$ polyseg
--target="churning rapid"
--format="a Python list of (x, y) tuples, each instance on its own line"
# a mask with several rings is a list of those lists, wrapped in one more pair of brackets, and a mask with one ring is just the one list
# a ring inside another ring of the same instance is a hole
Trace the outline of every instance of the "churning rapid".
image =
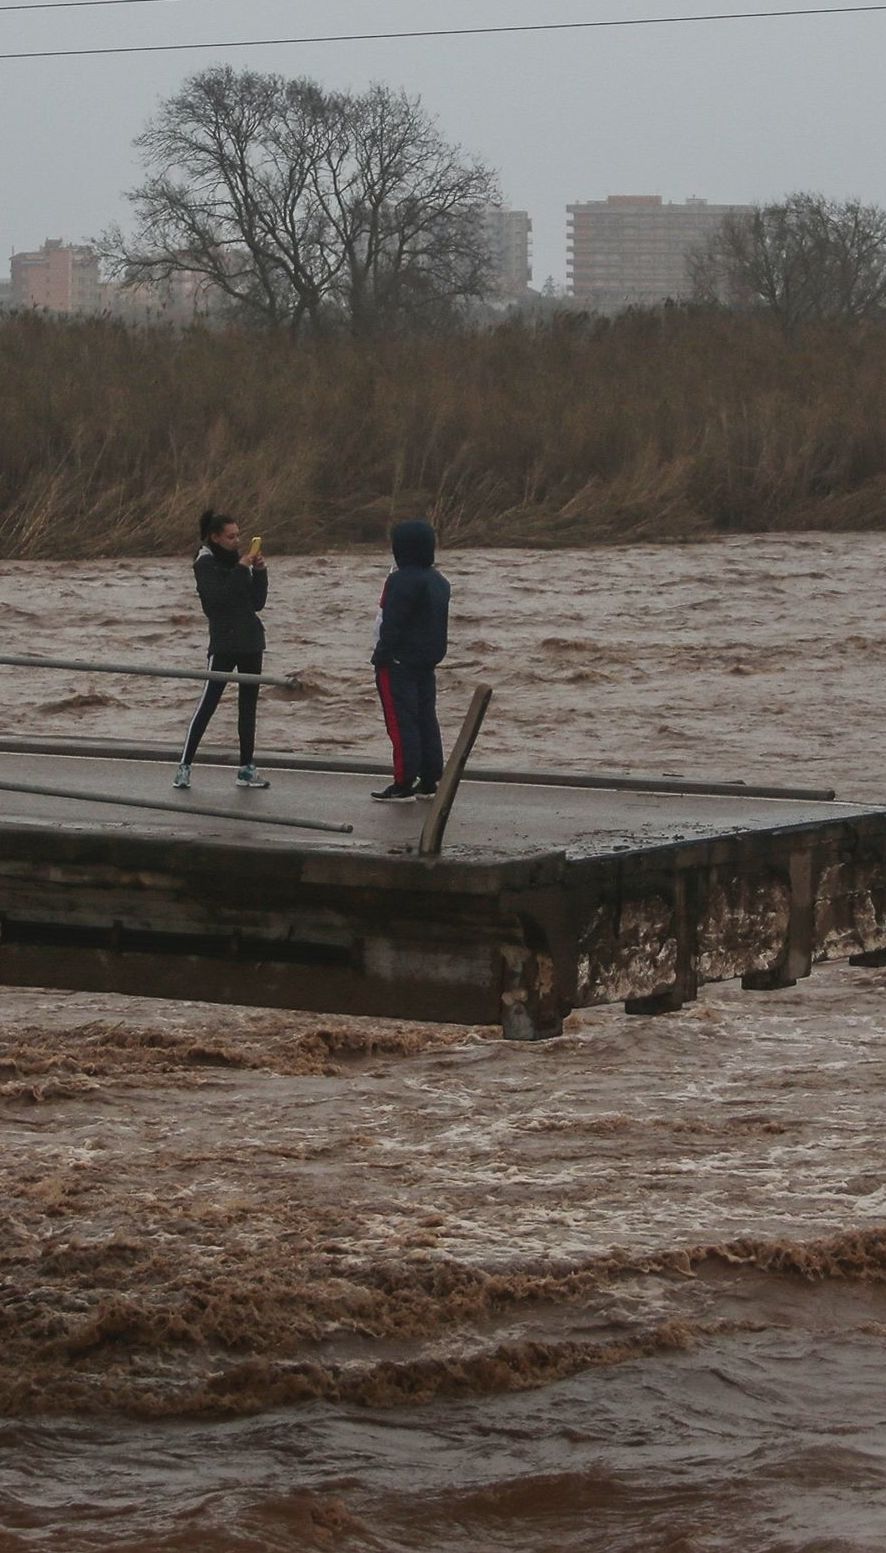
[[(615, 1007), (570, 1016), (562, 1039), (530, 1046), (501, 1042), (496, 1031), (38, 992), (0, 992), (0, 1180), (0, 1553), (220, 1553), (331, 1549), (352, 1553), (880, 1553), (886, 1541), (886, 1185), (882, 1117), (886, 1070), (886, 972), (835, 966), (782, 993), (710, 988), (678, 1015), (631, 1019)], [(458, 552), (440, 558), (453, 584), (452, 651), (440, 674), (442, 721), (450, 736), (478, 678), (497, 690), (476, 761), (835, 785), (841, 797), (885, 801), (886, 537), (801, 535), (675, 547), (575, 552)], [(367, 659), (385, 557), (272, 558), (266, 671), (299, 674), (298, 692), (262, 695), (258, 747), (360, 754), (387, 752)], [(6, 566), (0, 579), (8, 651), (184, 665), (204, 659), (203, 624), (186, 559)], [(195, 696), (188, 683), (6, 671), (5, 731), (179, 740)], [(232, 740), (235, 708), (228, 694), (209, 738)]]

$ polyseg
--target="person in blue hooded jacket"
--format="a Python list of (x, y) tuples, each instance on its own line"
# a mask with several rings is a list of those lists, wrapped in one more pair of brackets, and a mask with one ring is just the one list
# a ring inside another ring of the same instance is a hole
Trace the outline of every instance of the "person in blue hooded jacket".
[(436, 709), (436, 667), (446, 655), (450, 583), (435, 565), (435, 533), (430, 523), (411, 519), (394, 525), (391, 537), (394, 564), (383, 589), (376, 624), (376, 643), (372, 656), (378, 692), (393, 753), (393, 783), (371, 795), (376, 801), (401, 803), (433, 798), (443, 769), (443, 749)]

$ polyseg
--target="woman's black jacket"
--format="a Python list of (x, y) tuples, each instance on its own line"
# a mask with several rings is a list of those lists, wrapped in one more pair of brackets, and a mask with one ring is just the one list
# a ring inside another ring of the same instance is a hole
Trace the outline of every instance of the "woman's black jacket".
[(237, 552), (224, 553), (224, 560), (210, 546), (203, 546), (194, 561), (194, 573), (201, 604), (209, 623), (210, 653), (234, 654), (262, 652), (265, 646), (265, 631), (257, 613), (265, 606), (268, 589), (268, 576), (265, 568), (255, 569), (238, 564)]

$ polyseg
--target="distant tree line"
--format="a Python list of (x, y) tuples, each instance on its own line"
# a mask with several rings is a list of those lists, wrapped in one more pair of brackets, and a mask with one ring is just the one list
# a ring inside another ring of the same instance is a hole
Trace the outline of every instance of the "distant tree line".
[[(135, 218), (131, 235), (112, 227), (98, 245), (108, 270), (126, 285), (156, 287), (184, 273), (219, 311), (246, 321), (287, 327), (294, 333), (344, 327), (357, 337), (451, 327), (491, 294), (492, 268), (483, 221), (484, 210), (501, 199), (492, 169), (447, 142), (417, 99), (379, 84), (361, 93), (328, 90), (312, 80), (215, 67), (191, 76), (161, 107), (137, 139), (145, 180), (129, 194)], [(875, 317), (886, 309), (886, 211), (855, 199), (835, 201), (812, 192), (729, 214), (715, 234), (688, 257), (691, 298), (696, 304), (771, 312), (789, 333), (804, 323)], [(576, 307), (573, 299), (561, 298), (545, 293), (522, 306), (540, 321)]]
[(777, 203), (752, 206), (749, 212), (736, 212), (726, 217), (720, 229), (689, 260), (693, 299), (703, 303), (717, 303), (735, 308), (764, 308), (777, 316), (788, 331), (804, 323), (838, 319), (860, 319), (882, 314), (886, 305), (886, 210), (851, 199), (839, 203), (817, 194), (799, 192)]
[(500, 198), (492, 170), (446, 142), (418, 100), (379, 84), (361, 93), (328, 91), (313, 81), (218, 67), (191, 76), (177, 94), (167, 99), (136, 141), (147, 176), (129, 196), (136, 217), (131, 237), (115, 226), (102, 238), (101, 251), (112, 272), (130, 285), (155, 284), (188, 272), (236, 317), (297, 330), (345, 324), (355, 335), (445, 324), (489, 289), (490, 261), (482, 229), (482, 209)]

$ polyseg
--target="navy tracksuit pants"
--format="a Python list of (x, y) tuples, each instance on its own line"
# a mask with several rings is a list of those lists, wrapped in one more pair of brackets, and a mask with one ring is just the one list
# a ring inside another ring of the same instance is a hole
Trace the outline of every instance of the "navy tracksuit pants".
[(399, 663), (376, 668), (376, 683), (393, 752), (393, 781), (400, 786), (411, 786), (417, 778), (426, 786), (436, 785), (443, 772), (443, 753), (441, 735), (436, 712), (436, 672), (434, 667), (413, 667)]

